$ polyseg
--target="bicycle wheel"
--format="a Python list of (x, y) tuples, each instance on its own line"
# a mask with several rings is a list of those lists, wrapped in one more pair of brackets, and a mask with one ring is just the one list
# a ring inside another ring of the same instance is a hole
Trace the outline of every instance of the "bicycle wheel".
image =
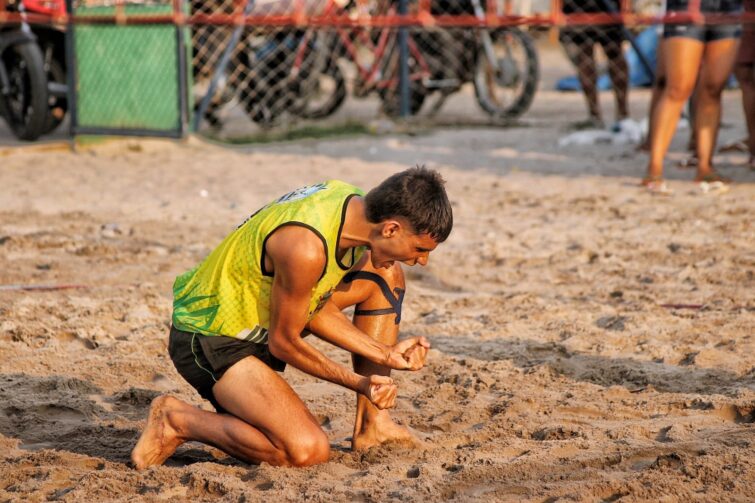
[(302, 106), (292, 109), (292, 112), (301, 117), (307, 119), (319, 119), (327, 117), (336, 112), (342, 105), (346, 98), (346, 84), (344, 75), (335, 60), (330, 60), (327, 65), (316, 77), (316, 81), (308, 96), (303, 101)]
[(318, 31), (314, 31), (310, 37), (298, 72), (300, 79), (297, 91), (297, 99), (290, 109), (291, 113), (305, 119), (320, 119), (332, 115), (344, 103), (346, 96), (346, 84), (344, 75), (336, 60), (338, 55), (337, 39), (334, 33)]
[(517, 28), (506, 28), (489, 32), (495, 61), (491, 62), (485, 50), (484, 41), (480, 45), (474, 76), (474, 84), (477, 100), (482, 109), (494, 118), (515, 118), (523, 114), (530, 106), (533, 100), (539, 79), (538, 57), (534, 44), (530, 36)]
[(15, 136), (22, 140), (33, 141), (45, 132), (48, 112), (48, 100), (47, 81), (42, 53), (36, 43), (22, 43), (6, 49), (2, 56), (3, 62), (8, 72), (9, 90), (5, 97), (8, 106), (7, 115), (7, 121)]
[[(378, 90), (382, 103), (381, 109), (388, 117), (397, 117), (401, 114), (399, 75), (400, 70), (399, 51), (396, 34), (394, 34), (390, 50), (387, 51), (382, 63), (383, 86)], [(417, 60), (411, 54), (408, 59), (408, 72), (410, 76), (409, 89), (410, 94), (409, 111), (410, 115), (416, 115), (421, 109), (427, 94), (427, 90), (418, 76), (422, 73)]]

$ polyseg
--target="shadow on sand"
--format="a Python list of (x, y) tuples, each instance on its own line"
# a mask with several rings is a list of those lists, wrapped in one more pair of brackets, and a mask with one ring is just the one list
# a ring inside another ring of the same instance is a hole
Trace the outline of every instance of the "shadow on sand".
[(755, 389), (755, 371), (742, 376), (722, 370), (701, 368), (638, 360), (630, 358), (610, 358), (570, 351), (563, 345), (552, 342), (545, 343), (522, 339), (477, 340), (471, 337), (457, 336), (433, 336), (433, 345), (446, 354), (474, 358), (487, 361), (510, 360), (520, 368), (527, 369), (545, 365), (558, 374), (574, 380), (592, 383), (601, 386), (623, 386), (632, 392), (651, 387), (660, 392), (671, 393), (735, 395), (737, 388)]
[[(21, 440), (20, 448), (29, 450), (50, 449), (67, 451), (120, 463), (129, 463), (130, 453), (141, 432), (139, 427), (130, 427), (126, 425), (145, 419), (151, 401), (158, 393), (149, 389), (131, 388), (107, 396), (101, 389), (84, 380), (61, 376), (36, 377), (23, 374), (2, 374), (0, 381), (0, 435)], [(207, 450), (197, 448), (196, 444), (186, 444), (166, 464), (170, 466), (183, 466), (198, 462), (219, 461)], [(229, 458), (219, 462), (235, 462)]]

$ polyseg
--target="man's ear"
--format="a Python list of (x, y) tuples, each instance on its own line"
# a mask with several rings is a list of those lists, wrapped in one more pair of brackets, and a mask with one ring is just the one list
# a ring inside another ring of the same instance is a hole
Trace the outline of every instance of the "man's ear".
[(382, 223), (382, 230), (381, 234), (383, 238), (390, 238), (395, 236), (399, 233), (401, 229), (401, 225), (398, 221), (394, 220), (388, 220)]

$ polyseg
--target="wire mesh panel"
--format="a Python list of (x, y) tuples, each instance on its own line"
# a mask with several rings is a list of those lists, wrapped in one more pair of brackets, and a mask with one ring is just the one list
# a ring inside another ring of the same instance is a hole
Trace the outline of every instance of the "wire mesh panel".
[[(243, 114), (253, 126), (249, 131), (274, 127), (287, 127), (304, 120), (323, 119), (336, 113), (352, 98), (370, 104), (353, 108), (349, 116), (396, 117), (400, 114), (400, 59), (397, 2), (388, 1), (316, 0), (305, 2), (258, 0), (251, 5), (241, 1), (193, 0), (192, 13), (212, 21), (218, 14), (235, 17), (248, 10), (249, 18), (237, 43), (232, 47), (229, 61), (218, 77), (222, 52), (228, 49), (235, 26), (199, 22), (194, 25), (192, 40), (196, 101), (208, 96), (208, 106), (203, 119), (217, 130), (226, 129), (231, 122), (237, 135), (242, 134), (239, 118)], [(526, 111), (532, 101), (538, 83), (538, 63), (533, 41), (525, 29), (512, 26), (489, 29), (470, 27), (470, 23), (484, 23), (489, 14), (516, 15), (515, 7), (532, 10), (531, 2), (500, 2), (488, 6), (484, 0), (422, 0), (410, 2), (409, 15), (417, 16), (423, 8), (430, 16), (466, 18), (466, 26), (440, 26), (434, 23), (408, 29), (409, 114), (431, 116), (439, 111), (446, 99), (463, 88), (475, 88), (481, 112), (495, 119), (517, 117)], [(300, 16), (320, 22), (306, 25), (275, 26), (286, 16)], [(213, 76), (219, 84), (207, 95)]]
[[(302, 124), (329, 124), (397, 117), (401, 114), (437, 122), (448, 116), (449, 103), (457, 113), (453, 122), (496, 123), (526, 116), (541, 89), (573, 90), (584, 94), (586, 126), (608, 125), (629, 115), (629, 87), (653, 84), (658, 31), (647, 26), (662, 21), (664, 1), (651, 0), (409, 0), (406, 14), (398, 15), (399, 0), (190, 0), (184, 17), (178, 16), (174, 3), (157, 2), (104, 5), (85, 0), (76, 4), (74, 14), (85, 17), (110, 16), (108, 23), (94, 23), (79, 19), (74, 25), (79, 126), (166, 129), (180, 122), (172, 106), (184, 98), (179, 86), (190, 81), (188, 93), (196, 106), (199, 130), (221, 137), (246, 137), (273, 129), (281, 131)], [(190, 80), (182, 78), (173, 59), (181, 44), (172, 25), (187, 31)], [(407, 71), (408, 109), (402, 111), (401, 78), (403, 65)], [(164, 15), (164, 22), (131, 23), (131, 19), (142, 16)], [(714, 22), (706, 13), (698, 19), (674, 18), (677, 24)], [(548, 52), (547, 83), (541, 82), (541, 53)], [(400, 34), (406, 33), (406, 61), (401, 60)], [(568, 75), (553, 85), (555, 66)], [(553, 53), (558, 53), (559, 65), (553, 65)], [(612, 96), (601, 96), (599, 91), (609, 91)], [(607, 108), (605, 100), (616, 104)]]
[[(237, 27), (199, 23), (195, 25), (192, 36), (193, 72), (196, 84), (194, 90), (197, 103), (207, 95), (212, 77), (218, 81), (204, 117), (212, 125), (221, 126), (220, 109), (233, 109), (236, 114), (241, 113), (259, 127), (270, 128), (294, 117), (315, 90), (318, 75), (323, 73), (330, 57), (326, 52), (325, 45), (330, 38), (323, 31), (309, 27), (265, 25), (276, 17), (291, 16), (296, 13), (313, 16), (322, 12), (329, 2), (296, 3), (278, 0), (220, 1), (204, 1), (194, 0), (191, 5), (193, 16), (215, 15), (237, 16), (243, 14), (254, 17), (262, 26)], [(228, 50), (231, 58), (223, 67), (221, 54)], [(241, 28), (240, 38), (232, 39), (232, 32)], [(233, 47), (228, 47), (232, 40), (237, 41)]]
[(181, 135), (187, 121), (185, 54), (180, 29), (171, 23), (123, 25), (108, 23), (98, 23), (96, 19), (122, 16), (126, 19), (136, 19), (160, 15), (170, 15), (173, 11), (173, 3), (145, 3), (114, 6), (91, 2), (75, 2), (72, 7), (75, 15), (84, 18), (72, 30), (75, 78), (75, 117), (73, 126), (76, 132), (140, 133), (147, 132), (154, 134)]

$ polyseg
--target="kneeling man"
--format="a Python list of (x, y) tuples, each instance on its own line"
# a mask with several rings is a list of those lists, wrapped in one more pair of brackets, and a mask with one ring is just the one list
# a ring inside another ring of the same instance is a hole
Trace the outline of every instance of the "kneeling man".
[[(390, 376), (391, 369), (419, 370), (424, 364), (429, 344), (423, 336), (397, 341), (405, 283), (400, 263), (426, 265), (430, 252), (448, 237), (452, 227), (452, 211), (441, 176), (432, 170), (417, 166), (391, 176), (367, 194), (352, 185), (333, 180), (297, 189), (261, 208), (229, 235), (200, 265), (176, 278), (169, 352), (178, 371), (218, 412), (208, 412), (168, 395), (157, 397), (151, 405), (147, 424), (130, 457), (138, 470), (163, 463), (184, 441), (197, 441), (212, 445), (237, 458), (251, 463), (266, 462), (273, 465), (305, 466), (325, 462), (329, 456), (329, 442), (320, 425), (280, 373), (289, 364), (309, 374), (357, 391), (357, 407), (352, 446), (359, 450), (382, 442), (412, 439), (407, 429), (393, 422), (387, 410), (395, 405), (397, 389)], [(308, 332), (353, 354), (354, 372), (332, 361), (304, 339)], [(355, 305), (353, 323), (341, 311)]]

